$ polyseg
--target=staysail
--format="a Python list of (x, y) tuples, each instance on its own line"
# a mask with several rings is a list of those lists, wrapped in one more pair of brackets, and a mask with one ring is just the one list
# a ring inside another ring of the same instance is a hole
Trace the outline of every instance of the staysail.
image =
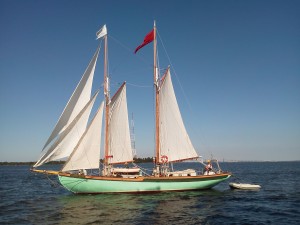
[(37, 162), (33, 167), (37, 167), (47, 162), (61, 159), (69, 156), (81, 137), (85, 130), (92, 107), (99, 92), (97, 92), (89, 102), (85, 106), (68, 126), (68, 127), (61, 132), (59, 136), (46, 152)]
[(176, 98), (171, 78), (170, 70), (168, 69), (163, 79), (159, 92), (159, 99), (160, 101), (159, 106), (160, 110), (159, 114), (160, 122), (159, 128), (160, 142), (160, 155), (166, 155), (169, 161), (178, 161), (199, 157), (195, 150), (192, 144), (183, 122)]
[(84, 169), (90, 169), (99, 168), (100, 160), (101, 131), (103, 114), (104, 102), (102, 102), (90, 124), (86, 131), (83, 135), (67, 161), (61, 171), (66, 171)]
[(129, 162), (133, 161), (133, 156), (131, 146), (130, 132), (128, 119), (128, 115), (126, 93), (126, 83), (124, 82), (117, 92), (112, 98), (110, 104), (109, 132), (109, 156), (107, 156), (110, 164), (119, 163)]
[[(85, 71), (81, 79), (69, 100), (58, 121), (50, 136), (45, 144), (43, 148), (43, 150), (56, 138), (58, 134), (62, 132), (74, 119), (91, 98), (91, 91), (95, 68), (98, 56), (100, 50), (100, 46), (96, 51), (93, 57)], [(82, 128), (85, 129), (86, 125)]]

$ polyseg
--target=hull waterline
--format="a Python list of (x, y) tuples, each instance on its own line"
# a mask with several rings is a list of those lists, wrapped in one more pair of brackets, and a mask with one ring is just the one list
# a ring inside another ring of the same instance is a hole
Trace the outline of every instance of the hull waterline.
[(232, 175), (227, 173), (223, 174), (208, 176), (182, 177), (175, 178), (173, 177), (151, 177), (127, 178), (110, 178), (106, 177), (86, 176), (71, 175), (67, 174), (63, 175), (62, 174), (58, 175), (60, 183), (68, 190), (74, 193), (79, 194), (87, 194), (110, 193), (140, 193), (153, 192), (176, 191), (196, 190), (207, 189), (211, 188), (223, 181), (224, 181)]

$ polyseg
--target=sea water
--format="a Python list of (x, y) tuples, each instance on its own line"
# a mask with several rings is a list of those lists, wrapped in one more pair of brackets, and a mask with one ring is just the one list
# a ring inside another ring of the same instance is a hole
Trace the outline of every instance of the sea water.
[[(233, 177), (209, 190), (202, 191), (170, 192), (151, 194), (111, 194), (89, 195), (75, 195), (62, 188), (58, 183), (56, 176), (48, 176), (41, 174), (36, 174), (29, 171), (29, 166), (0, 166), (0, 224), (135, 224), (290, 224), (300, 224), (300, 162), (237, 162), (227, 163), (219, 163), (224, 171), (232, 171)], [(259, 184), (263, 187), (258, 191), (237, 190), (231, 190), (227, 184), (233, 181), (238, 181), (242, 183), (252, 183)], [(199, 163), (182, 163), (181, 168), (192, 168), (199, 170)], [(144, 167), (151, 168), (152, 164), (143, 164)], [(55, 169), (59, 166), (51, 166), (51, 169)]]

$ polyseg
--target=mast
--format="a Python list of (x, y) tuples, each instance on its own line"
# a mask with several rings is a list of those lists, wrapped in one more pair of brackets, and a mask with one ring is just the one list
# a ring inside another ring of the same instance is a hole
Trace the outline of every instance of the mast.
[(135, 144), (135, 138), (134, 123), (133, 114), (132, 112), (131, 127), (131, 134), (130, 132), (131, 139), (131, 143), (133, 156), (134, 158), (137, 157), (136, 149)]
[(157, 67), (157, 53), (156, 55), (157, 49), (156, 28), (156, 24), (154, 20), (154, 46), (154, 67), (153, 71), (154, 75), (155, 95), (155, 110), (156, 108), (155, 123), (155, 147), (156, 155), (155, 153), (156, 159), (156, 164), (159, 164), (160, 154), (160, 149), (159, 130), (159, 83)]
[[(107, 35), (105, 35), (104, 38), (104, 46), (105, 44), (104, 51), (104, 86), (105, 104), (105, 145), (104, 160), (105, 166), (108, 166), (108, 162), (109, 146), (109, 131), (108, 133), (109, 127), (109, 110), (110, 112), (109, 105), (110, 101), (109, 90), (109, 82), (107, 74)], [(106, 171), (105, 172), (106, 174)]]

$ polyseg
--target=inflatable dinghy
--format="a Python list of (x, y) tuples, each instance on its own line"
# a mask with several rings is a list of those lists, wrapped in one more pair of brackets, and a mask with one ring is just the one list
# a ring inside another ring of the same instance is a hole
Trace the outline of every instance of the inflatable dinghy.
[(252, 184), (240, 183), (229, 183), (229, 186), (233, 189), (237, 189), (252, 190), (256, 190), (261, 188), (261, 186), (256, 184)]

